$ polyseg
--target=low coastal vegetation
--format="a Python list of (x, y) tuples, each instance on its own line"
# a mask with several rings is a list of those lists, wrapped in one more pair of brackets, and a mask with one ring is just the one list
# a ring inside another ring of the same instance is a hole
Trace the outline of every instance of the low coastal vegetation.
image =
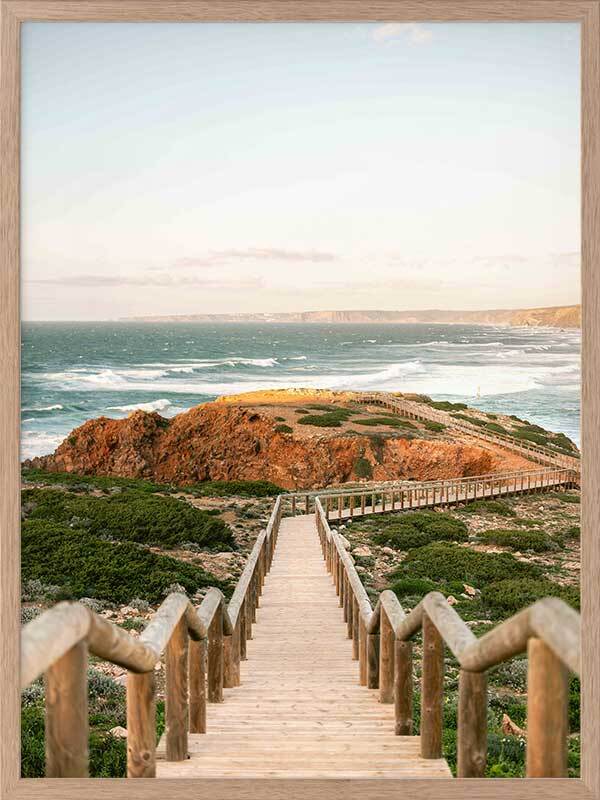
[[(246, 553), (259, 529), (267, 522), (272, 497), (281, 491), (279, 486), (263, 481), (210, 481), (182, 489), (144, 480), (104, 476), (87, 476), (30, 469), (23, 471), (22, 514), (22, 624), (32, 621), (46, 608), (62, 600), (77, 600), (128, 630), (138, 632), (143, 629), (157, 607), (171, 591), (184, 591), (198, 604), (207, 588), (214, 585), (229, 596), (234, 582), (219, 575), (235, 561), (242, 568)], [(92, 657), (88, 676), (90, 711), (90, 774), (94, 777), (123, 777), (126, 772), (125, 705), (124, 670)], [(40, 679), (22, 693), (22, 775), (27, 778), (44, 776), (44, 686)], [(162, 669), (158, 672), (157, 736), (164, 730), (164, 676)], [(221, 566), (217, 575), (206, 568), (205, 562)], [(194, 504), (207, 504), (207, 509), (196, 508)]]
[(56, 489), (25, 489), (22, 494), (23, 517), (27, 520), (54, 523), (59, 526), (86, 531), (91, 536), (110, 541), (126, 541), (169, 548), (177, 547), (189, 542), (204, 548), (222, 549), (231, 548), (234, 544), (232, 533), (226, 524), (209, 512), (203, 511), (174, 498), (127, 489), (106, 497), (100, 497), (81, 495)]
[[(472, 502), (456, 509), (381, 514), (375, 517), (356, 518), (342, 527), (361, 579), (373, 598), (384, 588), (393, 589), (405, 611), (409, 611), (430, 591), (441, 591), (473, 632), (480, 636), (500, 622), (543, 597), (558, 597), (579, 609), (579, 493), (565, 492)], [(522, 777), (525, 773), (527, 682), (527, 660), (522, 656), (491, 670), (489, 676), (488, 750), (487, 777)], [(451, 769), (456, 772), (458, 664), (450, 652), (446, 649), (443, 750)], [(570, 683), (569, 775), (578, 776), (580, 761), (579, 718), (580, 684), (576, 677)], [(418, 731), (420, 712), (421, 642), (416, 639), (414, 697), (415, 727)]]
[(25, 586), (29, 580), (40, 580), (43, 584), (59, 587), (55, 594), (56, 599), (78, 599), (82, 597), (96, 598), (118, 603), (127, 603), (132, 598), (139, 597), (153, 603), (160, 603), (173, 585), (181, 586), (188, 594), (193, 595), (204, 587), (222, 584), (216, 578), (194, 564), (154, 552), (133, 542), (108, 541), (83, 529), (72, 529), (63, 523), (41, 520), (28, 520), (22, 524), (21, 544), (22, 560), (22, 580)]

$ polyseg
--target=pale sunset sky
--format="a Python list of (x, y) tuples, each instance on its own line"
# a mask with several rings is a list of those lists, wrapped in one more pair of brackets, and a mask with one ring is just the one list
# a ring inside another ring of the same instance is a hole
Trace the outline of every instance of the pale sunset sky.
[(215, 23), (141, 24), (27, 23), (23, 26), (22, 177), (23, 317), (32, 320), (95, 320), (137, 315), (346, 309), (511, 308), (579, 303), (580, 235), (579, 26), (575, 24)]

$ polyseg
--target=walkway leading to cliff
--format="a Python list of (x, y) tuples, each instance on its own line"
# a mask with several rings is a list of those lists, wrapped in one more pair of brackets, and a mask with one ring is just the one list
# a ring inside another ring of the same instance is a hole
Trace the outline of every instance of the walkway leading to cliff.
[[(569, 674), (581, 675), (581, 622), (577, 612), (555, 596), (541, 599), (477, 637), (442, 593), (430, 591), (409, 611), (403, 609), (394, 591), (384, 590), (375, 598), (366, 591), (344, 538), (329, 520), (393, 509), (455, 504), (476, 499), (577, 487), (580, 473), (566, 468), (547, 468), (532, 472), (464, 478), (449, 482), (370, 486), (317, 495), (278, 495), (266, 528), (258, 535), (230, 600), (211, 587), (197, 608), (184, 593), (170, 593), (139, 635), (134, 636), (81, 603), (59, 603), (24, 626), (21, 643), (21, 687), (26, 687), (44, 674), (46, 777), (88, 777), (89, 741), (87, 682), (88, 653), (127, 669), (127, 775), (131, 778), (316, 778), (341, 780), (340, 797), (350, 778), (387, 779), (381, 783), (364, 782), (371, 800), (403, 791), (393, 779), (451, 777), (443, 752), (445, 651), (452, 653), (460, 668), (457, 721), (457, 777), (484, 777), (486, 773), (488, 706), (486, 671), (525, 652), (528, 660), (527, 777), (567, 777)], [(163, 668), (166, 729), (156, 748), (156, 671)], [(413, 705), (415, 678), (413, 659), (419, 663), (420, 707), (418, 736)], [(413, 650), (412, 638), (422, 634), (422, 646)]]
[[(179, 778), (359, 778), (452, 777), (445, 759), (425, 759), (420, 756), (420, 736), (395, 736), (394, 704), (380, 703), (377, 690), (360, 686), (358, 660), (352, 660), (352, 645), (331, 577), (327, 571), (313, 515), (282, 519), (271, 569), (267, 576), (251, 640), (247, 642), (247, 661), (241, 661), (241, 686), (224, 690), (224, 703), (209, 705), (209, 723), (206, 734), (188, 734), (189, 759), (182, 761), (157, 761), (157, 778)], [(156, 756), (165, 759), (164, 737)]]

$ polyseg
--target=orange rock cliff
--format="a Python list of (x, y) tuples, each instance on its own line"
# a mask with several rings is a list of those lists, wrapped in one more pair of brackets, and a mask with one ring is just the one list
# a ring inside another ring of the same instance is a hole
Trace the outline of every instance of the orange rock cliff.
[[(180, 485), (206, 480), (267, 480), (287, 489), (319, 488), (365, 477), (365, 460), (370, 477), (375, 480), (409, 479), (426, 480), (467, 476), (533, 466), (528, 462), (501, 449), (496, 450), (444, 436), (438, 438), (416, 431), (409, 437), (397, 431), (382, 434), (319, 428), (295, 424), (294, 410), (221, 401), (201, 405), (168, 420), (155, 413), (135, 412), (125, 419), (98, 418), (88, 421), (71, 433), (52, 455), (32, 459), (25, 465), (54, 471), (141, 478)], [(285, 419), (290, 425), (278, 425), (277, 420)], [(287, 417), (273, 415), (287, 412)]]

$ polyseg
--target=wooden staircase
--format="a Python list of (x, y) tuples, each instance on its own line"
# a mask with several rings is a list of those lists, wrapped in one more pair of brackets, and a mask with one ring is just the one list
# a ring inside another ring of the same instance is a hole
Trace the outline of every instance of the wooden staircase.
[(252, 639), (247, 642), (247, 660), (241, 663), (241, 686), (224, 690), (224, 703), (210, 706), (210, 723), (205, 734), (190, 734), (188, 746), (190, 759), (177, 762), (166, 762), (166, 737), (158, 745), (157, 778), (359, 778), (452, 777), (445, 760), (421, 758), (419, 736), (395, 736), (393, 705), (379, 702), (378, 691), (359, 685), (358, 661), (352, 661), (352, 646), (331, 577), (327, 572), (313, 515), (282, 519), (272, 566), (264, 586)]

